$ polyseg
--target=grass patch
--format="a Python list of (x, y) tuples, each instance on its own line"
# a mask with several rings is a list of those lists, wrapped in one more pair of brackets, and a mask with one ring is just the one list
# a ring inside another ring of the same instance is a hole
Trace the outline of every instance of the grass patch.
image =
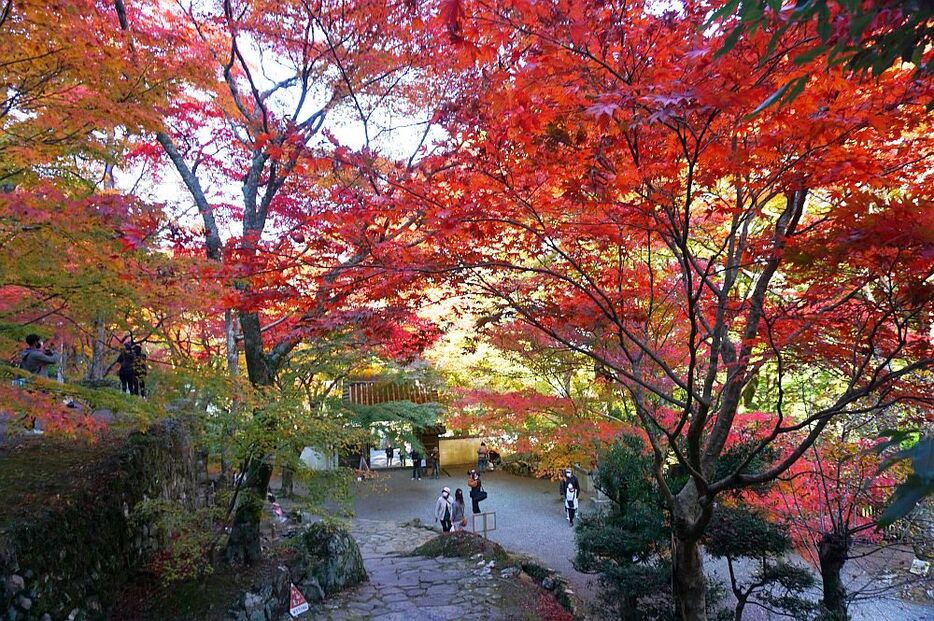
[(558, 603), (553, 594), (547, 591), (531, 578), (524, 574), (520, 574), (515, 579), (500, 582), (498, 589), (503, 598), (502, 603), (503, 621), (573, 621), (574, 617)]
[(443, 534), (425, 543), (414, 550), (411, 555), (415, 556), (436, 557), (452, 557), (469, 558), (479, 554), (487, 561), (494, 560), (498, 566), (503, 566), (511, 562), (511, 556), (498, 544), (473, 533), (462, 531)]
[(77, 440), (58, 439), (47, 436), (27, 436), (15, 440), (0, 450), (0, 528), (19, 518), (31, 519), (37, 510), (51, 510), (70, 499), (76, 491), (88, 489), (89, 485), (97, 477), (102, 462), (122, 445), (123, 438), (107, 436), (94, 443)]

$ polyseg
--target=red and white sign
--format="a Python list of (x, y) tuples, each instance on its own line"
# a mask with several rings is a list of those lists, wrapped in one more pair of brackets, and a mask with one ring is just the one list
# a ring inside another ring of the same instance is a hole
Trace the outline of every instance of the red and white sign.
[(292, 617), (297, 617), (301, 614), (309, 610), (309, 605), (302, 594), (294, 584), (291, 584), (290, 605), (290, 613)]

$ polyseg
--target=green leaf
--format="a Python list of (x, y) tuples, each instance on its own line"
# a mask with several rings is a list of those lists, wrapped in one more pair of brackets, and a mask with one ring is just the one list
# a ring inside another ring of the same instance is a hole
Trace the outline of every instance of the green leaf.
[(934, 437), (927, 437), (916, 444), (911, 451), (912, 455), (912, 466), (916, 475), (926, 483), (934, 483)]
[(730, 0), (726, 3), (711, 16), (707, 23), (709, 25), (725, 17), (734, 13), (739, 4), (740, 0)]
[(781, 100), (781, 99), (792, 85), (792, 82), (788, 82), (774, 92), (765, 100), (756, 107), (752, 112), (747, 115), (746, 119), (754, 117), (767, 108)]
[(822, 42), (826, 42), (831, 37), (831, 28), (829, 20), (829, 12), (825, 3), (821, 5), (817, 12), (818, 14), (817, 31)]
[(765, 54), (766, 58), (771, 57), (775, 50), (780, 39), (791, 25), (791, 21), (788, 21), (775, 30), (768, 44)]
[(875, 16), (874, 12), (855, 14), (851, 19), (849, 27), (851, 39), (855, 42), (857, 42), (861, 39), (862, 33)]
[(899, 519), (905, 516), (916, 506), (917, 502), (926, 496), (934, 493), (934, 485), (926, 485), (914, 477), (910, 477), (906, 482), (898, 486), (890, 505), (879, 519), (878, 524), (882, 527), (887, 527)]
[(798, 78), (793, 82), (794, 86), (790, 90), (782, 99), (781, 107), (793, 101), (802, 93), (808, 81), (808, 76), (803, 76)]
[(809, 62), (827, 50), (826, 46), (820, 45), (813, 48), (795, 57), (793, 61), (796, 64), (800, 65)]
[(739, 15), (742, 21), (747, 24), (751, 24), (754, 30), (757, 24), (761, 21), (763, 13), (763, 7), (757, 0), (743, 2)]
[(716, 52), (715, 57), (720, 57), (733, 49), (738, 41), (744, 30), (744, 26), (741, 24), (736, 26), (726, 38), (722, 47)]

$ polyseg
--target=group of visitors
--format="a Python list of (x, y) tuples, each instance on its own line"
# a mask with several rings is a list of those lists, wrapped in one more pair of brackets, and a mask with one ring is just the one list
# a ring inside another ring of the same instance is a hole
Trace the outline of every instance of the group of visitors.
[(435, 512), (435, 521), (441, 523), (443, 532), (460, 531), (465, 530), (467, 526), (467, 519), (465, 511), (465, 504), (462, 489), (456, 489), (453, 500), (450, 498), (450, 487), (444, 487), (436, 503)]
[[(464, 497), (462, 489), (458, 488), (455, 492), (453, 503), (450, 498), (450, 487), (444, 487), (436, 503), (435, 512), (435, 521), (441, 523), (444, 532), (464, 530), (468, 522), (466, 515)], [(467, 484), (470, 490), (469, 495), (471, 499), (473, 515), (481, 513), (480, 503), (489, 496), (483, 488), (480, 473), (476, 470), (470, 470), (468, 474)]]
[(482, 473), (488, 470), (493, 471), (497, 465), (501, 465), (501, 459), (499, 453), (494, 450), (488, 448), (485, 442), (481, 442), (480, 446), (477, 451), (478, 455), (478, 465), (477, 469)]
[[(440, 479), (440, 466), (439, 451), (437, 447), (433, 447), (428, 453), (428, 458), (424, 461), (427, 467), (431, 469), (431, 479)], [(423, 465), (422, 467), (423, 460), (422, 455), (418, 450), (413, 448), (410, 453), (412, 461), (412, 480), (421, 480)]]
[[(441, 523), (444, 532), (463, 530), (467, 524), (467, 518), (464, 511), (464, 498), (461, 488), (456, 489), (454, 500), (450, 499), (450, 487), (444, 487), (436, 503), (435, 512), (435, 521)], [(573, 527), (579, 504), (580, 484), (572, 469), (568, 468), (560, 473), (559, 493), (564, 506), (569, 525)], [(477, 469), (473, 469), (468, 472), (468, 479), (467, 484), (470, 489), (469, 495), (472, 503), (472, 514), (481, 514), (480, 502), (488, 498), (488, 493), (484, 490), (480, 473)]]
[[(466, 529), (467, 520), (462, 489), (457, 489), (452, 500), (450, 487), (444, 487), (436, 502), (435, 511), (435, 521), (440, 522), (444, 532), (456, 531)], [(487, 447), (485, 442), (481, 442), (477, 452), (477, 468), (469, 470), (467, 483), (473, 514), (481, 514), (480, 503), (489, 497), (483, 486), (481, 476), (488, 468), (492, 470), (491, 463), (494, 452)], [(579, 506), (580, 482), (570, 467), (559, 473), (559, 492), (569, 525), (573, 528)], [(413, 460), (413, 480), (421, 480), (420, 472), (415, 464), (420, 463), (420, 454), (414, 448), (411, 453)], [(431, 463), (435, 464), (432, 475), (433, 478), (438, 478), (437, 467), (438, 462), (437, 447), (431, 450)]]
[[(118, 374), (123, 391), (133, 395), (145, 396), (145, 381), (148, 374), (147, 357), (142, 348), (141, 344), (129, 340), (124, 344), (124, 348), (116, 360), (106, 371), (106, 376), (115, 366), (119, 367)], [(25, 339), (27, 346), (20, 354), (19, 367), (37, 376), (49, 378), (49, 367), (61, 363), (61, 358), (48, 341), (44, 343), (38, 334), (28, 334)]]
[(124, 348), (114, 363), (108, 368), (107, 374), (117, 365), (122, 392), (134, 395), (146, 397), (146, 378), (148, 374), (147, 357), (143, 350), (141, 345), (129, 340), (124, 344)]
[[(437, 446), (428, 451), (427, 458), (423, 458), (422, 453), (416, 448), (407, 446), (399, 451), (400, 462), (404, 468), (406, 465), (406, 455), (412, 460), (412, 480), (421, 480), (423, 472), (426, 468), (430, 468), (430, 478), (435, 479), (440, 479), (440, 461), (439, 450)], [(386, 465), (390, 467), (395, 456), (396, 448), (387, 444), (384, 449), (386, 456)]]

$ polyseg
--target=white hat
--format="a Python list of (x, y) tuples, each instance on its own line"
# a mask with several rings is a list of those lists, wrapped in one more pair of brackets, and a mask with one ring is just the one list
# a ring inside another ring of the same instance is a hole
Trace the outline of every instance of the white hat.
[(448, 487), (444, 487), (442, 490), (442, 492), (445, 492), (450, 493), (450, 488)]

